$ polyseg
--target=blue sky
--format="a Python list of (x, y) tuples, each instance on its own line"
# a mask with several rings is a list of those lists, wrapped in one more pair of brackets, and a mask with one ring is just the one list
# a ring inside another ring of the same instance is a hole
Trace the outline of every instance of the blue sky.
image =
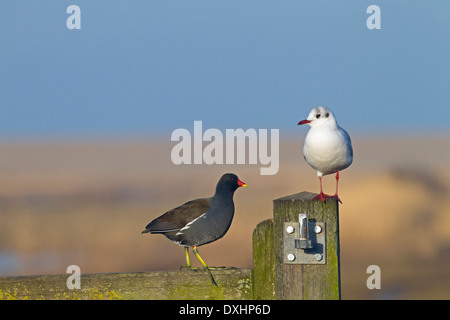
[[(148, 0), (123, 1), (1, 0), (0, 5), (0, 137), (111, 135), (167, 135), (177, 128), (192, 129), (194, 120), (203, 120), (203, 128), (277, 128), (282, 131), (295, 131), (297, 122), (305, 118), (312, 107), (324, 104), (333, 110), (341, 125), (349, 130), (372, 132), (376, 130), (412, 133), (440, 131), (448, 132), (450, 109), (450, 1), (260, 1), (214, 1)], [(367, 7), (376, 3), (381, 9), (381, 30), (370, 30), (366, 27)], [(66, 9), (71, 3), (81, 7), (81, 30), (68, 30)]]

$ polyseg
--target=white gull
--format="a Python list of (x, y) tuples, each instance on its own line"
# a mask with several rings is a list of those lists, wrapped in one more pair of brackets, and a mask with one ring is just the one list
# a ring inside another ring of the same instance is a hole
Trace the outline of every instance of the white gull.
[[(346, 131), (338, 125), (335, 116), (331, 110), (323, 106), (319, 106), (311, 110), (307, 118), (299, 122), (298, 125), (309, 124), (311, 127), (305, 139), (303, 147), (303, 155), (307, 163), (316, 170), (320, 183), (320, 194), (312, 199), (317, 199), (323, 202), (328, 198), (334, 198), (342, 203), (338, 196), (338, 189), (339, 171), (343, 170), (350, 166), (353, 160), (353, 151), (350, 137)], [(322, 188), (322, 176), (336, 173), (336, 194), (331, 196), (324, 194)]]

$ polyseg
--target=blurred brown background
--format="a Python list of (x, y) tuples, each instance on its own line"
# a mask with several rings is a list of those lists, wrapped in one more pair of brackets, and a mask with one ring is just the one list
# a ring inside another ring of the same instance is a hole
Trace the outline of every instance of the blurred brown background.
[[(185, 262), (183, 248), (158, 235), (141, 234), (147, 223), (164, 212), (189, 200), (212, 195), (217, 181), (224, 172), (235, 172), (249, 187), (238, 189), (235, 195), (236, 212), (230, 231), (220, 240), (198, 249), (208, 265), (231, 265), (237, 267), (252, 267), (251, 234), (257, 223), (272, 216), (272, 199), (303, 191), (318, 192), (319, 186), (315, 171), (308, 166), (301, 156), (302, 137), (281, 138), (280, 153), (280, 170), (276, 176), (263, 176), (259, 174), (260, 165), (173, 165), (170, 159), (171, 144), (165, 140), (143, 139), (40, 141), (0, 142), (0, 276), (63, 273), (69, 264), (78, 264), (84, 273), (165, 270), (175, 270)], [(446, 135), (433, 135), (416, 138), (409, 136), (386, 137), (353, 137), (354, 163), (340, 175), (340, 196), (344, 203), (340, 207), (342, 299), (450, 299), (450, 137)], [(381, 267), (381, 290), (368, 290), (366, 268), (374, 264)], [(335, 181), (332, 175), (324, 177), (324, 192), (334, 194)]]

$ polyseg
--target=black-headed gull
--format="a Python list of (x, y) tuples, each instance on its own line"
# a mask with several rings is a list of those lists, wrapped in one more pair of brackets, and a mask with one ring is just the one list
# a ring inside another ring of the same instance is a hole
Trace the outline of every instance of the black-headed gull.
[[(298, 125), (309, 124), (311, 127), (305, 139), (303, 147), (303, 155), (307, 163), (316, 170), (320, 183), (320, 194), (312, 199), (317, 199), (323, 202), (328, 198), (335, 198), (342, 203), (338, 196), (338, 189), (339, 171), (340, 171), (350, 166), (353, 160), (353, 151), (350, 136), (344, 129), (339, 126), (332, 111), (326, 107), (320, 106), (311, 110), (307, 118), (299, 122)], [(322, 176), (336, 173), (336, 192), (333, 196), (324, 194), (322, 188)]]

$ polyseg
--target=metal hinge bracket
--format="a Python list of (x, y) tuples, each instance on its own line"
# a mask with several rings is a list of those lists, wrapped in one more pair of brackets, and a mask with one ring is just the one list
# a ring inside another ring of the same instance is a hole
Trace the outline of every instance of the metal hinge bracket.
[(326, 231), (324, 222), (318, 222), (313, 219), (308, 219), (306, 213), (301, 213), (299, 216), (299, 222), (284, 222), (283, 230), (284, 250), (284, 263), (289, 264), (326, 264)]

